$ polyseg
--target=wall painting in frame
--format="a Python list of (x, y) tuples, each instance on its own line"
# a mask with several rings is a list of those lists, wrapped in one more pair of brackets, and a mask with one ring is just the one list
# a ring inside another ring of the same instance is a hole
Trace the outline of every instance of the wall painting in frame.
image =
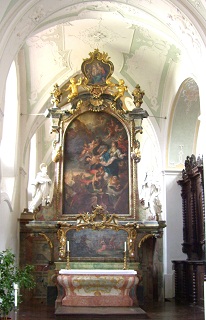
[(88, 229), (76, 230), (71, 230), (67, 232), (67, 239), (70, 244), (70, 256), (74, 259), (88, 260), (103, 261), (107, 260), (107, 259), (115, 261), (122, 261), (123, 259), (124, 248), (124, 244), (127, 239), (128, 233), (124, 230), (118, 230), (118, 231), (105, 228), (106, 229), (100, 230), (95, 230), (87, 228)]

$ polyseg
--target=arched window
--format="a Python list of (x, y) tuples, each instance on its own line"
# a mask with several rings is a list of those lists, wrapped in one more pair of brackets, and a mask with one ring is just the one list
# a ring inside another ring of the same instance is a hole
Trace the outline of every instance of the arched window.
[(10, 200), (12, 200), (15, 178), (15, 162), (16, 156), (17, 134), (18, 112), (19, 107), (18, 104), (17, 83), (17, 79), (16, 66), (14, 61), (10, 68), (7, 79), (6, 84), (5, 99), (5, 103), (3, 123), (3, 127), (1, 147), (1, 156), (2, 178), (2, 190), (8, 195)]

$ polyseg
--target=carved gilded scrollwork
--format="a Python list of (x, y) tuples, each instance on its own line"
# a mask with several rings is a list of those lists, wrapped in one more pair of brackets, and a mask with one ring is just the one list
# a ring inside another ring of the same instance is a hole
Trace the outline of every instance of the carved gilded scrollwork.
[[(153, 232), (151, 228), (150, 232), (148, 229), (147, 233), (143, 233), (143, 235), (139, 241), (138, 242), (138, 248), (141, 248), (142, 244), (147, 240), (151, 238), (162, 238), (163, 232), (159, 225), (158, 228), (154, 231)], [(166, 228), (166, 224), (162, 224), (163, 229), (165, 226)]]
[(53, 248), (53, 244), (49, 237), (45, 234), (43, 233), (39, 233), (40, 236), (43, 236), (49, 245), (51, 249)]
[[(135, 223), (119, 224), (120, 217), (116, 214), (110, 214), (101, 206), (96, 206), (91, 213), (88, 212), (77, 215), (76, 220), (76, 225), (70, 224), (67, 222), (59, 222), (58, 238), (60, 243), (59, 254), (60, 258), (65, 258), (66, 254), (66, 235), (69, 230), (74, 230), (78, 231), (83, 229), (88, 228), (95, 230), (111, 229), (117, 231), (122, 230), (126, 231), (128, 235), (127, 240), (127, 245), (130, 258), (134, 257), (135, 241), (137, 233), (137, 229), (139, 228), (139, 224)], [(122, 216), (121, 219), (122, 221)]]
[[(122, 78), (116, 84), (112, 81), (111, 77), (113, 73), (114, 69), (113, 63), (110, 60), (107, 53), (103, 52), (102, 54), (98, 49), (95, 49), (94, 52), (90, 52), (89, 55), (90, 57), (84, 60), (81, 66), (83, 77), (78, 77), (78, 76), (70, 78), (69, 83), (65, 91), (70, 91), (67, 97), (67, 101), (72, 103), (72, 107), (70, 112), (75, 113), (78, 109), (79, 105), (78, 104), (77, 98), (81, 96), (81, 103), (85, 101), (90, 102), (86, 105), (88, 105), (89, 110), (96, 112), (101, 111), (108, 107), (112, 108), (121, 114), (126, 112), (122, 107), (120, 100), (128, 90), (128, 89)], [(85, 95), (85, 90), (90, 93)]]
[(57, 234), (58, 239), (60, 243), (59, 250), (59, 256), (60, 258), (64, 258), (66, 254), (66, 230), (62, 229), (64, 228), (59, 228), (61, 229), (58, 229)]
[[(114, 71), (114, 66), (106, 52), (101, 53), (97, 48), (94, 51), (89, 53), (89, 58), (84, 59), (81, 67), (82, 75), (71, 77), (67, 86), (64, 92), (69, 91), (67, 98), (69, 104), (66, 110), (65, 108), (59, 107), (63, 95), (57, 83), (54, 85), (54, 89), (51, 93), (51, 102), (54, 106), (47, 110), (46, 117), (49, 117), (51, 121), (51, 133), (54, 132), (60, 135), (61, 122), (64, 122), (81, 109), (87, 109), (94, 112), (99, 112), (109, 108), (122, 117), (123, 117), (124, 121), (132, 121), (134, 126), (133, 145), (131, 152), (131, 158), (137, 163), (141, 160), (140, 145), (136, 135), (138, 133), (142, 133), (142, 128), (141, 123), (136, 126), (136, 121), (142, 122), (142, 119), (148, 116), (147, 112), (140, 108), (143, 101), (144, 91), (142, 91), (138, 83), (132, 93), (135, 108), (131, 111), (128, 111), (123, 102), (124, 95), (129, 90), (123, 79), (116, 81), (112, 80), (112, 76)], [(59, 161), (61, 153), (61, 145), (53, 144), (53, 151), (52, 158), (54, 162)]]
[(44, 233), (40, 232), (39, 235), (43, 237), (47, 242), (50, 248), (51, 258), (51, 262), (53, 262), (54, 257), (54, 253), (53, 249), (54, 251), (54, 246), (50, 238)]

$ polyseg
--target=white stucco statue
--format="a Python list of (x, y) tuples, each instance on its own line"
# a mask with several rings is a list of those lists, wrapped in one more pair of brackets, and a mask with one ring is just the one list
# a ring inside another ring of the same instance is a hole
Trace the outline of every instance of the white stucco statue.
[(49, 204), (50, 202), (50, 192), (52, 181), (49, 177), (47, 173), (47, 165), (44, 163), (43, 162), (40, 166), (40, 172), (38, 172), (36, 178), (32, 184), (34, 188), (33, 189), (32, 195), (32, 199), (31, 203), (29, 207), (29, 211), (32, 212), (36, 209), (37, 209), (40, 204), (42, 204), (42, 206), (45, 206)]
[(160, 192), (160, 188), (159, 181), (155, 180), (154, 182), (153, 174), (150, 172), (146, 172), (146, 177), (144, 181), (144, 185), (142, 185), (142, 189), (140, 191), (140, 207), (141, 218), (144, 220), (150, 220), (148, 221), (157, 220), (161, 220), (162, 206), (159, 198)]

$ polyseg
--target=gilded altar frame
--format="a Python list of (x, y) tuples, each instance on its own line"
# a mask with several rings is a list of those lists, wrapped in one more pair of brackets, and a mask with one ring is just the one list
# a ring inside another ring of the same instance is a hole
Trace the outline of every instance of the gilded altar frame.
[(84, 60), (81, 67), (82, 73), (69, 79), (62, 91), (56, 83), (51, 94), (51, 101), (53, 105), (48, 111), (48, 116), (51, 120), (51, 132), (56, 132), (56, 138), (53, 143), (53, 149), (52, 158), (56, 165), (55, 190), (55, 204), (58, 218), (62, 220), (73, 221), (79, 213), (92, 212), (92, 207), (100, 205), (111, 214), (119, 214), (120, 218), (130, 221), (138, 220), (138, 208), (139, 204), (137, 180), (137, 163), (141, 160), (140, 145), (136, 135), (143, 130), (141, 126), (136, 126), (136, 119), (141, 120), (147, 116), (146, 112), (140, 108), (141, 103), (139, 97), (144, 95), (139, 86), (133, 91), (134, 101), (134, 109), (129, 111), (124, 102), (124, 95), (129, 90), (122, 79), (115, 81), (112, 77), (114, 66), (107, 54), (97, 49), (90, 53), (90, 57)]

